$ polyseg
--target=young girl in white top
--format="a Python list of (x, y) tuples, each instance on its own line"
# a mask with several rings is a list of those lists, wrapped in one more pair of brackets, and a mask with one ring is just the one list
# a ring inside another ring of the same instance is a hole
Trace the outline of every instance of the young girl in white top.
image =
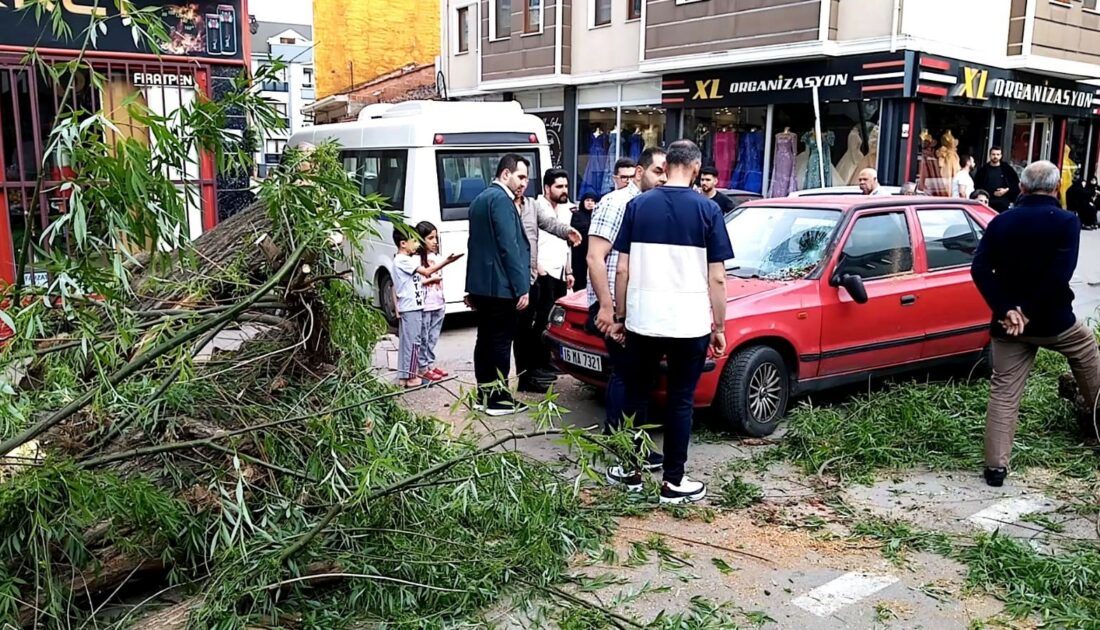
[(423, 310), (422, 334), (419, 347), (419, 363), (422, 370), (421, 377), (431, 381), (437, 381), (449, 376), (447, 372), (436, 366), (436, 358), (435, 350), (440, 338), (445, 312), (446, 300), (442, 283), (441, 262), (446, 260), (439, 255), (438, 231), (435, 225), (427, 221), (418, 223), (415, 228), (423, 243), (420, 253), (422, 267), (433, 268), (439, 264), (439, 270), (422, 282), (425, 292)]

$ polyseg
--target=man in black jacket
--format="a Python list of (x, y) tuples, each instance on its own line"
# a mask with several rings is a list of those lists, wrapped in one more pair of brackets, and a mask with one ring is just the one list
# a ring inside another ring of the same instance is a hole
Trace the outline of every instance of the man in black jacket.
[(1020, 400), (1039, 348), (1047, 348), (1066, 355), (1089, 416), (1087, 424), (1092, 431), (1092, 409), (1100, 392), (1100, 353), (1091, 330), (1076, 319), (1072, 306), (1074, 296), (1069, 284), (1077, 263), (1080, 240), (1080, 223), (1076, 216), (1060, 207), (1057, 199), (1062, 175), (1057, 166), (1047, 160), (1031, 163), (1024, 171), (1020, 188), (1023, 194), (1010, 212), (997, 216), (990, 222), (977, 250), (972, 265), (972, 275), (976, 285), (992, 311), (992, 375), (985, 436), (985, 479), (990, 486), (1001, 486), (1005, 478), (1017, 423)]
[(518, 313), (528, 307), (531, 276), (530, 248), (516, 203), (516, 191), (524, 190), (528, 177), (529, 162), (521, 156), (508, 153), (499, 160), (495, 181), (471, 202), (469, 210), (469, 230), (466, 286), (469, 305), (475, 310), (477, 318), (477, 336), (474, 352), (475, 377), (481, 390), (478, 408), (491, 416), (501, 416), (524, 411), (526, 407), (514, 400), (504, 385), (510, 373), (511, 351), (517, 328)]
[(989, 161), (979, 169), (973, 177), (975, 190), (984, 190), (990, 193), (990, 206), (999, 213), (1006, 211), (1015, 201), (1019, 193), (1019, 179), (1014, 168), (1010, 165), (1002, 161), (1003, 153), (1001, 148), (995, 146), (990, 151)]

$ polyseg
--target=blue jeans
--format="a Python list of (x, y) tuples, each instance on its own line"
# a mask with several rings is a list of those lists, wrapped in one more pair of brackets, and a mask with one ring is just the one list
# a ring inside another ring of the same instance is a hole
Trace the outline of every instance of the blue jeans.
[(692, 427), (695, 390), (704, 368), (710, 335), (694, 338), (663, 338), (642, 336), (628, 331), (626, 340), (627, 368), (626, 386), (627, 392), (624, 413), (629, 416), (645, 409), (660, 374), (660, 363), (663, 358), (667, 360), (667, 405), (664, 426), (664, 481), (677, 485), (681, 483), (684, 473)]

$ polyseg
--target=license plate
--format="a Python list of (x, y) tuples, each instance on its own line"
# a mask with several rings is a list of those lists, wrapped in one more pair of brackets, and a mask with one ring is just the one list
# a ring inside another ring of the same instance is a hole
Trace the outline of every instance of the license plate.
[(569, 348), (562, 348), (562, 360), (573, 365), (589, 370), (597, 372), (602, 372), (602, 357), (595, 354), (580, 351)]

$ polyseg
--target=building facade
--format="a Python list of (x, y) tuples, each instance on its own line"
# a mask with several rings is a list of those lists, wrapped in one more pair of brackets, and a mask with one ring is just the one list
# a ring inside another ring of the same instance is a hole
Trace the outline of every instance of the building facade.
[(252, 67), (256, 72), (277, 60), (285, 66), (274, 80), (258, 83), (256, 87), (262, 97), (271, 102), (284, 119), (283, 129), (270, 130), (258, 140), (256, 160), (258, 176), (262, 178), (273, 165), (277, 165), (289, 137), (306, 126), (313, 124), (312, 105), (316, 99), (316, 83), (313, 59), (313, 46), (312, 29), (311, 25), (259, 22), (255, 26), (256, 33), (252, 37)]
[(722, 186), (778, 196), (796, 188), (851, 184), (861, 167), (875, 167), (886, 184), (916, 183), (929, 194), (941, 194), (962, 153), (974, 155), (980, 165), (991, 147), (999, 146), (1017, 169), (1038, 158), (1062, 164), (1067, 179), (1096, 172), (1100, 121), (1100, 91), (1090, 80), (1100, 79), (1100, 10), (1097, 0), (590, 0), (440, 0), (441, 69), (448, 98), (513, 99), (543, 118), (558, 144), (554, 160), (573, 174), (576, 194), (610, 190), (610, 166), (617, 156), (637, 156), (645, 147), (683, 137), (696, 139), (708, 163), (718, 168)]
[(440, 51), (440, 25), (433, 11), (416, 2), (385, 0), (313, 0), (314, 29), (316, 42), (315, 59), (317, 74), (318, 96), (325, 97), (341, 92), (410, 65), (433, 64)]
[[(247, 0), (196, 0), (185, 4), (164, 6), (161, 13), (169, 38), (157, 51), (147, 48), (144, 41), (134, 37), (116, 4), (79, 0), (43, 4), (38, 7), (59, 12), (73, 36), (55, 36), (49, 15), (36, 20), (34, 8), (22, 0), (0, 1), (0, 284), (15, 282), (15, 247), (31, 227), (39, 233), (65, 209), (65, 194), (60, 187), (70, 167), (44, 151), (63, 95), (68, 94), (70, 109), (102, 113), (114, 123), (118, 134), (152, 144), (155, 140), (144, 123), (130, 116), (127, 104), (133, 100), (147, 105), (154, 114), (166, 117), (197, 98), (221, 99), (235, 89), (234, 80), (248, 70), (250, 52)], [(188, 230), (193, 238), (250, 202), (247, 173), (218, 173), (213, 155), (201, 153), (171, 173), (176, 185), (188, 191)], [(71, 92), (51, 80), (40, 64), (61, 64), (76, 57), (81, 47), (80, 35), (88, 30), (93, 14), (110, 18), (100, 22), (94, 47), (84, 58), (104, 80), (100, 87), (83, 73), (76, 76)], [(23, 280), (30, 285), (48, 282), (48, 275), (31, 259)], [(243, 138), (247, 124), (243, 115), (229, 117), (226, 133)], [(131, 4), (140, 9), (164, 4), (152, 0), (137, 0)], [(32, 48), (39, 53), (34, 59), (27, 56)]]

